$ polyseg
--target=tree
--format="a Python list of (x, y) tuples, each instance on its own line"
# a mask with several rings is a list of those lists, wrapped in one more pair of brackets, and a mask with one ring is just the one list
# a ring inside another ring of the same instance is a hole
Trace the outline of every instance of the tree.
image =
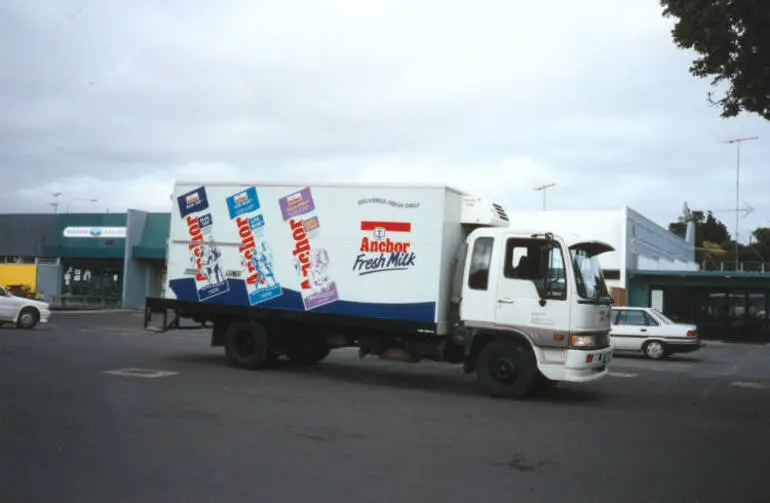
[(664, 17), (678, 18), (672, 31), (673, 40), (679, 48), (692, 49), (699, 55), (689, 69), (690, 73), (701, 78), (712, 77), (712, 87), (727, 84), (724, 94), (718, 99), (713, 98), (714, 92), (708, 92), (708, 99), (713, 105), (722, 107), (721, 117), (725, 118), (737, 116), (741, 111), (756, 113), (770, 121), (770, 7), (767, 0), (660, 0)]
[(729, 244), (731, 240), (729, 232), (725, 224), (713, 216), (712, 212), (708, 210), (706, 218), (701, 227), (701, 243), (709, 242), (721, 245), (723, 247)]
[(701, 262), (705, 261), (712, 262), (717, 262), (722, 260), (731, 242), (731, 238), (726, 226), (709, 211), (693, 211), (679, 217), (677, 221), (669, 224), (668, 228), (670, 232), (684, 239), (686, 234), (687, 221), (691, 219), (695, 224), (695, 235), (696, 261)]

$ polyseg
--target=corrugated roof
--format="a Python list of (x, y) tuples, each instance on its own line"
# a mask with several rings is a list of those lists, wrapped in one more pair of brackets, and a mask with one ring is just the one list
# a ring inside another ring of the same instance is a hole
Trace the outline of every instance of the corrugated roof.
[(45, 256), (45, 247), (51, 245), (55, 238), (58, 216), (54, 214), (12, 214), (10, 215), (0, 215), (0, 255), (7, 256)]

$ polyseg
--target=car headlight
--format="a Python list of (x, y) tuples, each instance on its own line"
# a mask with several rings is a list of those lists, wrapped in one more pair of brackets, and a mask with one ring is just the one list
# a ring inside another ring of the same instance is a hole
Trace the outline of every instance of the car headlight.
[(596, 345), (596, 337), (593, 335), (572, 335), (570, 338), (570, 345), (574, 347), (591, 347)]

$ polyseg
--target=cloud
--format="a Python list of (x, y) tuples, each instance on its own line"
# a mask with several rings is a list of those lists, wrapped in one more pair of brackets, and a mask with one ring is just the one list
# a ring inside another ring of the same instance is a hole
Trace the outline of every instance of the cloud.
[[(734, 150), (718, 142), (731, 137), (760, 134), (766, 124), (749, 116), (725, 122), (705, 101), (707, 83), (686, 73), (693, 55), (675, 48), (670, 36), (671, 21), (661, 18), (659, 5), (648, 0), (523, 3), (489, 0), (473, 3), (430, 0), (227, 1), (207, 3), (132, 1), (65, 1), (5, 3), (0, 10), (0, 170), (5, 188), (0, 211), (50, 211), (53, 191), (79, 211), (138, 207), (158, 211), (169, 208), (168, 194), (174, 180), (357, 181), (442, 182), (501, 201), (510, 211), (539, 209), (542, 194), (531, 189), (538, 184), (556, 182), (547, 193), (549, 209), (595, 209), (630, 205), (663, 225), (677, 216), (685, 199), (693, 207), (728, 209), (734, 206)], [(763, 142), (745, 146), (742, 193), (757, 210), (741, 226), (761, 225), (767, 217), (762, 187), (770, 180), (762, 165), (770, 150)], [(97, 206), (82, 205), (82, 199), (98, 198)], [(733, 213), (717, 214), (731, 223)]]

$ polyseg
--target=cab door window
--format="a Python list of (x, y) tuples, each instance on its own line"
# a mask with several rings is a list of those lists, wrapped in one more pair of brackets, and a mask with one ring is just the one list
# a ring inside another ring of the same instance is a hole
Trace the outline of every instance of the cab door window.
[(470, 289), (477, 290), (487, 290), (488, 286), (491, 261), (493, 246), (494, 242), (493, 238), (487, 237), (482, 237), (475, 240), (471, 258), (470, 269), (468, 279), (468, 285)]
[(566, 300), (566, 279), (564, 259), (561, 248), (558, 244), (542, 239), (531, 239), (509, 238), (506, 243), (506, 248), (504, 270), (504, 276), (509, 279), (531, 280), (543, 298)]

